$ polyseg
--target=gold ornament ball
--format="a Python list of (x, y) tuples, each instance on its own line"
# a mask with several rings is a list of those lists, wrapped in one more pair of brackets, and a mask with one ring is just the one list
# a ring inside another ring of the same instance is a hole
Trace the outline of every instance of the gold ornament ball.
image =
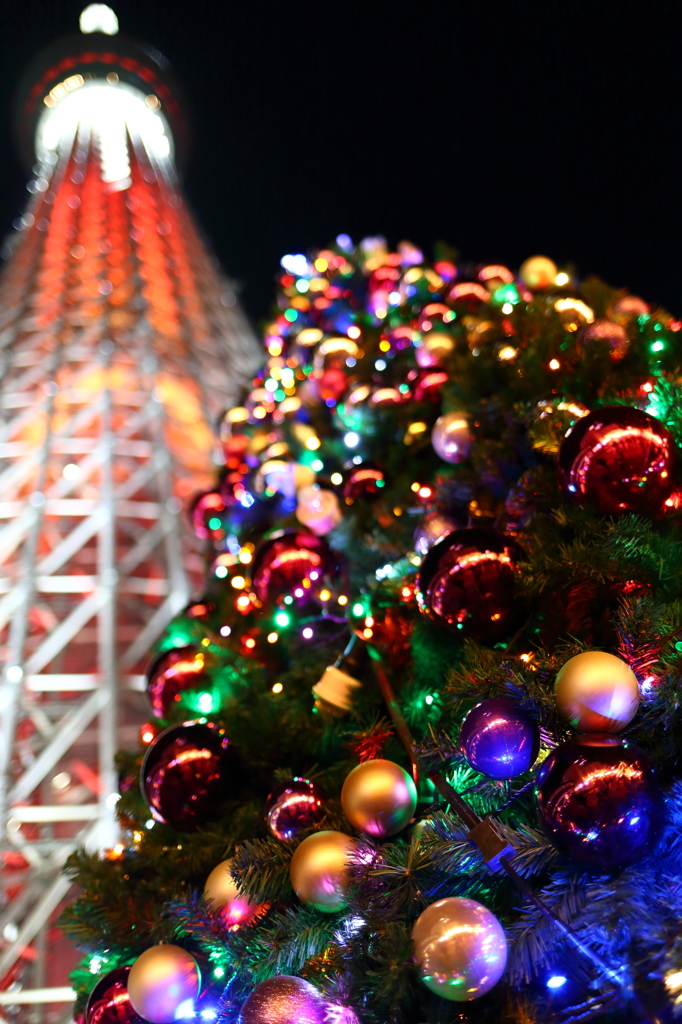
[(361, 764), (352, 770), (345, 780), (341, 794), (341, 801), (344, 814), (351, 825), (358, 830), (374, 838), (390, 836), (402, 831), (413, 817), (417, 803), (416, 787), (411, 777), (400, 765), (386, 759), (374, 759)]
[(438, 365), (451, 354), (455, 345), (454, 338), (445, 332), (437, 331), (428, 331), (423, 336), (421, 345), (416, 351), (417, 364), (422, 368), (429, 368)]
[(519, 275), (524, 284), (532, 290), (543, 290), (554, 286), (558, 270), (556, 264), (547, 257), (539, 255), (528, 259), (520, 266)]
[(459, 1002), (470, 1001), (488, 992), (499, 980), (505, 969), (507, 954), (507, 942), (503, 929), (494, 914), (478, 902), (467, 898), (449, 897), (438, 901), (425, 909), (415, 923), (412, 933), (415, 957), (423, 983), (434, 993), (446, 999)]
[(580, 654), (567, 661), (557, 675), (555, 686), (555, 697), (558, 707), (574, 727), (581, 732), (618, 732), (631, 721), (637, 711), (640, 698), (639, 685), (633, 672), (623, 660), (606, 652), (593, 651)]
[(290, 878), (293, 889), (301, 902), (311, 905), (322, 912), (335, 912), (345, 904), (349, 877), (349, 859), (355, 848), (355, 842), (351, 837), (335, 831), (323, 830), (307, 837), (297, 848), (290, 863)]
[(231, 873), (231, 860), (225, 860), (217, 865), (208, 876), (204, 888), (204, 898), (214, 912), (218, 914), (227, 927), (231, 930), (236, 930), (243, 925), (249, 925), (263, 908), (261, 904), (251, 902), (239, 889)]
[(176, 1020), (178, 1008), (188, 1000), (193, 1001), (197, 998), (200, 988), (200, 973), (194, 958), (185, 950), (173, 944), (162, 944), (147, 949), (134, 962), (129, 973), (127, 985), (130, 1001), (137, 1014), (153, 1024), (170, 1024)]

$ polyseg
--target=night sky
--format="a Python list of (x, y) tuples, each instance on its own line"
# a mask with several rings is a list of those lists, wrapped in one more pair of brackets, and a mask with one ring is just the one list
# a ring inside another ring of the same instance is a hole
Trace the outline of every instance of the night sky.
[[(682, 5), (678, 2), (633, 3), (622, 0), (519, 2), (305, 2), (112, 0), (123, 32), (157, 46), (170, 60), (187, 91), (196, 134), (185, 179), (186, 192), (203, 230), (227, 271), (243, 285), (243, 301), (254, 320), (264, 315), (273, 295), (273, 278), (281, 254), (324, 245), (343, 230), (356, 239), (381, 232), (393, 244), (406, 237), (427, 249), (440, 238), (457, 247), (464, 257), (517, 265), (526, 257), (541, 251), (561, 264), (571, 260), (583, 274), (596, 273), (682, 315), (682, 245), (680, 133), (682, 114)], [(66, 0), (6, 0), (0, 7), (0, 236), (6, 233), (26, 202), (26, 173), (15, 154), (10, 127), (14, 85), (34, 52), (56, 36), (76, 29), (83, 3)]]

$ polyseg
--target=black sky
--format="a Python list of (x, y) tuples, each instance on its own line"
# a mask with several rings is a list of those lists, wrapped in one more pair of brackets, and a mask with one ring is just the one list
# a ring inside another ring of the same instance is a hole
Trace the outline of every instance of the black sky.
[[(542, 251), (560, 262), (572, 260), (583, 274), (596, 273), (682, 315), (682, 242), (680, 132), (682, 125), (682, 5), (678, 2), (573, 0), (461, 2), (307, 2), (112, 0), (123, 31), (156, 46), (169, 58), (190, 96), (196, 138), (185, 180), (186, 191), (202, 227), (227, 270), (244, 284), (244, 300), (253, 318), (263, 316), (272, 297), (273, 277), (281, 254), (324, 244), (343, 230), (354, 237), (383, 232), (393, 244), (405, 236), (429, 250), (438, 238), (457, 246), (465, 257), (518, 264), (527, 256)], [(5, 233), (26, 202), (25, 175), (11, 143), (10, 110), (15, 82), (36, 50), (58, 35), (75, 29), (84, 0), (5, 0), (0, 11), (0, 234)]]

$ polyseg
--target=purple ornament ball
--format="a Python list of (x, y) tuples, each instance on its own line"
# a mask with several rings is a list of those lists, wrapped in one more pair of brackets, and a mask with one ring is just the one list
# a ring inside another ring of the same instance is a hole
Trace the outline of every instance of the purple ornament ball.
[(561, 745), (549, 755), (539, 771), (537, 794), (540, 817), (546, 833), (556, 846), (581, 865), (600, 871), (625, 867), (653, 853), (663, 825), (664, 804), (653, 764), (644, 752), (632, 743), (611, 735), (593, 734), (579, 736)]
[(180, 831), (195, 832), (219, 812), (221, 798), (225, 795), (230, 780), (227, 754), (228, 740), (217, 727), (209, 723), (185, 722), (166, 729), (155, 738), (149, 746), (141, 767), (140, 785), (143, 796), (154, 818)]
[(318, 990), (310, 983), (300, 978), (292, 976), (275, 976), (259, 984), (248, 997), (242, 1007), (238, 1020), (239, 1024), (325, 1024), (328, 1020), (326, 1002)]
[(271, 833), (284, 843), (316, 825), (324, 815), (324, 794), (320, 786), (309, 780), (302, 778), (293, 778), (283, 782), (274, 788), (267, 798), (265, 806), (265, 817)]
[(460, 734), (460, 746), (463, 754), (472, 768), (481, 773), (495, 779), (511, 779), (529, 770), (537, 759), (540, 741), (539, 730), (535, 722), (511, 700), (504, 698), (491, 698), (483, 701), (468, 712), (463, 722)]
[(123, 966), (110, 971), (99, 980), (90, 994), (85, 1013), (85, 1024), (144, 1024), (143, 1020), (133, 1008), (129, 997), (127, 985), (131, 966)]

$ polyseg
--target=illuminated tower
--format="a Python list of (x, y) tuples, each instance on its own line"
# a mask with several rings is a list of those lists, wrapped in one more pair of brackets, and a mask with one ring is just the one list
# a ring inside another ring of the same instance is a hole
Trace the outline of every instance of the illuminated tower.
[(220, 415), (259, 360), (257, 345), (233, 292), (201, 241), (176, 180), (176, 152), (181, 161), (187, 133), (181, 103), (162, 55), (118, 36), (115, 16), (108, 8), (93, 4), (81, 18), (81, 34), (59, 41), (35, 61), (21, 94), (18, 124), (21, 144), (33, 167), (29, 205), (16, 232), (0, 287), (0, 624), (4, 674), (0, 686), (0, 820), (4, 874), (0, 920), (0, 990), (16, 975), (30, 989), (67, 982), (46, 975), (40, 937), (69, 890), (59, 868), (76, 844), (102, 849), (116, 843), (114, 751), (133, 742), (143, 715), (142, 676), (149, 647), (202, 582), (202, 560), (187, 531), (185, 509), (188, 497), (211, 482), (219, 456), (215, 431)]

